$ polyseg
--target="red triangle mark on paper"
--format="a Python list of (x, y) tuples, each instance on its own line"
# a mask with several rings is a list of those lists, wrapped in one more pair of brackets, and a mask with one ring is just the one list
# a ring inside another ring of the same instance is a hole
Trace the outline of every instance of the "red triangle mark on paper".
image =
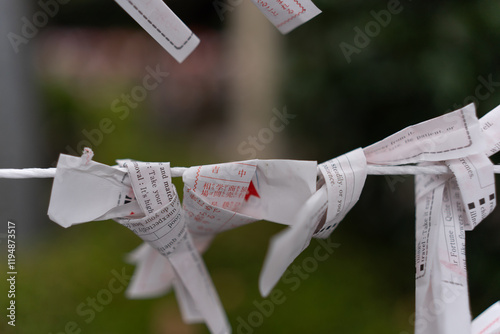
[(247, 192), (245, 196), (245, 201), (247, 201), (250, 197), (251, 196), (255, 196), (259, 198), (261, 198), (260, 197), (253, 183), (253, 181), (251, 181), (248, 188)]

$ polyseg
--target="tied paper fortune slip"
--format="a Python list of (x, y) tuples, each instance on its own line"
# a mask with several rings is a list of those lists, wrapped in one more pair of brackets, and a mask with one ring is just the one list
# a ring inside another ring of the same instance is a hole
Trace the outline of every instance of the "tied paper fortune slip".
[[(465, 252), (465, 230), (467, 226), (471, 229), (495, 207), (493, 169), (484, 152), (487, 150), (480, 124), (475, 115), (474, 105), (469, 105), (461, 109), (405, 129), (365, 149), (369, 162), (388, 164), (402, 164), (412, 162), (426, 162), (426, 164), (447, 164), (454, 175), (419, 175), (415, 178), (416, 210), (416, 308), (415, 333), (421, 334), (442, 333), (471, 334), (471, 318), (469, 306)], [(483, 214), (480, 218), (475, 211), (467, 216), (465, 207), (470, 211), (475, 208), (464, 204), (475, 202), (488, 208), (488, 212), (481, 210)], [(487, 204), (483, 197), (485, 192), (490, 196)], [(475, 176), (470, 170), (475, 170)]]
[(366, 162), (362, 149), (358, 149), (321, 164), (318, 167), (321, 178), (320, 189), (313, 194), (301, 207), (290, 227), (273, 237), (270, 243), (269, 248), (259, 280), (259, 288), (262, 296), (268, 296), (288, 267), (309, 244), (312, 238), (327, 238), (358, 200), (366, 178)]
[[(315, 188), (317, 163), (313, 161), (269, 160), (249, 160), (247, 161), (192, 167), (187, 170), (183, 175), (185, 200), (184, 205), (190, 219), (188, 226), (193, 233), (216, 233), (239, 226), (249, 220), (266, 220), (287, 225), (291, 224), (298, 209), (311, 195)], [(213, 211), (210, 215), (202, 214), (203, 210), (208, 211), (206, 207), (211, 207)], [(225, 219), (233, 217), (230, 222)]]
[[(264, 219), (269, 221), (288, 225), (293, 223), (298, 210), (314, 191), (316, 181), (317, 163), (312, 161), (272, 160), (251, 160), (247, 161), (234, 162), (192, 167), (183, 173), (184, 189), (184, 199), (183, 203), (187, 221), (188, 228), (195, 242), (203, 244), (203, 248), (198, 248), (202, 254), (216, 234), (253, 222)], [(136, 283), (144, 288), (144, 298), (148, 293), (146, 281), (159, 282), (165, 292), (172, 283), (172, 275), (164, 275), (164, 281), (157, 280), (157, 270), (151, 270), (150, 275), (156, 277), (149, 277), (145, 272), (141, 282)], [(141, 292), (136, 288), (135, 293), (136, 297), (141, 298)], [(151, 261), (151, 258), (144, 257), (142, 261)], [(167, 264), (163, 264), (161, 269), (166, 271)], [(191, 309), (190, 314), (196, 313)]]
[(91, 157), (88, 153), (81, 158), (64, 155), (60, 156), (53, 185), (51, 201), (49, 205), (49, 215), (52, 220), (65, 227), (88, 221), (112, 218), (131, 230), (166, 257), (175, 270), (177, 290), (183, 289), (184, 295), (189, 295), (189, 301), (194, 305), (212, 333), (231, 333), (230, 327), (219, 299), (202, 259), (195, 247), (186, 226), (182, 208), (174, 186), (171, 182), (169, 163), (149, 163), (131, 162), (127, 164), (127, 172), (91, 161)]
[[(230, 329), (200, 256), (209, 246), (214, 236), (220, 232), (262, 219), (290, 225), (273, 239), (259, 281), (260, 293), (267, 295), (287, 267), (309, 243), (312, 237), (327, 238), (359, 198), (367, 174), (378, 174), (384, 164), (393, 171), (421, 171), (415, 180), (416, 226), (416, 305), (415, 332), (419, 334), (443, 333), (448, 334), (499, 334), (499, 303), (492, 306), (472, 322), (470, 314), (466, 267), (465, 232), (473, 229), (495, 209), (496, 199), (492, 164), (488, 157), (498, 151), (500, 146), (500, 108), (496, 108), (478, 121), (473, 104), (451, 113), (409, 127), (365, 149), (358, 149), (319, 165), (314, 162), (278, 160), (253, 160), (187, 168), (173, 168), (175, 175), (183, 174), (184, 188), (183, 207), (171, 182), (169, 163), (145, 163), (122, 159), (121, 168), (114, 168), (93, 162), (91, 150), (87, 149), (81, 158), (61, 155), (56, 173), (49, 211), (50, 218), (65, 227), (93, 220), (114, 219), (130, 229), (147, 242), (130, 254), (127, 260), (138, 266), (127, 293), (129, 297), (142, 298), (160, 295), (171, 289), (175, 290), (185, 322), (206, 322), (212, 333), (225, 333)], [(408, 163), (430, 168), (400, 166)], [(447, 166), (450, 173), (441, 174)]]

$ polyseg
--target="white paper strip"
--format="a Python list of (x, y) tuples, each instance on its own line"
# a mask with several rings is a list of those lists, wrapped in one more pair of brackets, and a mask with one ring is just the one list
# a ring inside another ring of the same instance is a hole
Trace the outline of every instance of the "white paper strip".
[(198, 46), (199, 40), (193, 33), (170, 9), (162, 0), (114, 0), (145, 30), (168, 52), (180, 63)]
[(127, 288), (126, 293), (126, 297), (133, 299), (145, 299), (160, 296), (168, 292), (171, 288), (176, 275), (168, 260), (155, 249), (147, 243), (144, 243), (127, 256), (127, 262), (136, 265), (135, 271)]
[(496, 153), (500, 150), (500, 104), (480, 119), (480, 125), (486, 141), (487, 152), (487, 156), (490, 156)]
[[(174, 281), (178, 295), (183, 298), (180, 302), (183, 315), (190, 321), (196, 321), (203, 317), (211, 333), (230, 333), (230, 327), (226, 316), (204, 263), (196, 248), (192, 239), (187, 229), (183, 211), (174, 186), (171, 182), (169, 163), (154, 163), (128, 162), (127, 166), (135, 196), (142, 210), (147, 215), (143, 218), (135, 219), (117, 219), (122, 225), (126, 226), (161, 253), (167, 257), (175, 270), (177, 277)], [(192, 309), (197, 309), (193, 312), (188, 312)], [(185, 289), (179, 286), (181, 283)]]
[[(180, 301), (184, 316), (192, 320), (197, 317), (184, 306), (189, 302), (195, 305), (212, 333), (230, 333), (230, 327), (219, 299), (205, 266), (187, 230), (181, 205), (174, 186), (171, 182), (169, 163), (150, 163), (128, 162), (128, 174), (111, 167), (75, 157), (61, 155), (58, 166), (61, 172), (56, 174), (49, 211), (52, 218), (58, 223), (65, 226), (82, 222), (86, 219), (93, 220), (100, 220), (104, 217), (110, 217), (119, 212), (126, 214), (113, 218), (131, 230), (168, 258), (177, 276), (172, 280), (172, 272), (165, 266), (167, 277), (163, 285), (157, 281), (155, 291), (166, 289), (174, 282), (182, 283), (186, 289), (180, 294), (185, 300)], [(155, 259), (156, 254), (152, 254), (145, 249), (135, 254), (135, 259), (144, 258)], [(150, 281), (151, 277), (144, 277), (136, 282)], [(133, 204), (135, 212), (125, 211)]]
[(318, 231), (313, 236), (317, 238), (328, 238), (333, 231), (357, 202), (361, 194), (367, 175), (367, 168), (366, 159), (362, 149), (357, 149), (346, 154), (323, 163), (318, 166), (322, 174), (326, 184), (328, 195), (328, 207), (325, 225), (318, 227)]
[(279, 29), (281, 33), (285, 34), (306, 22), (322, 12), (316, 7), (312, 1), (308, 0), (251, 0), (257, 7), (271, 22), (274, 25)]
[(295, 259), (309, 244), (317, 225), (326, 212), (327, 206), (327, 195), (326, 186), (324, 186), (308, 199), (308, 200), (298, 212), (295, 220), (291, 226), (278, 234), (271, 239), (270, 244), (259, 279), (259, 289), (262, 296), (267, 297), (272, 289), (277, 283), (287, 268)]
[(458, 182), (459, 191), (462, 197), (456, 199), (463, 203), (466, 214), (465, 229), (471, 231), (496, 208), (496, 200), (495, 181), (493, 169), (493, 165), (484, 153), (481, 153), (458, 159), (448, 160), (446, 163), (454, 174)]
[[(274, 237), (270, 242), (269, 250), (259, 280), (259, 287), (262, 295), (266, 297), (279, 280), (287, 268), (295, 259), (309, 244), (312, 237), (324, 238), (328, 237), (357, 201), (361, 193), (366, 177), (366, 160), (362, 149), (358, 149), (319, 165), (319, 170), (323, 173), (325, 185), (307, 200), (296, 215), (295, 219), (291, 226)], [(322, 226), (320, 222), (324, 219), (328, 208), (328, 213), (325, 222)]]
[(372, 164), (404, 164), (425, 161), (441, 161), (463, 157), (485, 151), (485, 144), (475, 112), (474, 104), (470, 104), (463, 108), (436, 118), (408, 127), (364, 149), (367, 161)]
[[(415, 334), (422, 334), (440, 333), (447, 334), (469, 334), (471, 320), (469, 307), (466, 265), (464, 218), (465, 214), (462, 204), (458, 201), (453, 201), (452, 198), (460, 198), (458, 187), (450, 187), (457, 180), (452, 179), (434, 188), (426, 187), (429, 191), (420, 197), (416, 198), (416, 307)], [(422, 188), (422, 184), (430, 184), (428, 180), (429, 176), (419, 176), (416, 181)]]
[(491, 306), (472, 321), (472, 334), (500, 334), (500, 302), (497, 302)]

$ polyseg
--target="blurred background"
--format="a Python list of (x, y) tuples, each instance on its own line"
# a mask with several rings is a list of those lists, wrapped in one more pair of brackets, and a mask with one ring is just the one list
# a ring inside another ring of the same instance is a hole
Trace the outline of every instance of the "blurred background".
[[(323, 13), (283, 37), (249, 0), (205, 0), (165, 1), (201, 40), (200, 46), (181, 65), (176, 62), (113, 1), (81, 0), (62, 1), (43, 21), (44, 1), (11, 0), (0, 3), (0, 168), (54, 167), (60, 153), (79, 154), (84, 146), (92, 146), (96, 161), (112, 165), (116, 159), (129, 158), (145, 161), (170, 161), (173, 166), (188, 166), (254, 158), (285, 158), (324, 161), (375, 142), (407, 126), (475, 102), (480, 117), (500, 103), (500, 2), (492, 0), (468, 1), (399, 2), (398, 11), (381, 20), (379, 12), (395, 5), (394, 1), (314, 1)], [(270, 238), (284, 227), (264, 221), (220, 234), (204, 256), (235, 333), (413, 333), (414, 300), (414, 210), (413, 177), (368, 177), (360, 200), (331, 237), (336, 250), (294, 285), (282, 281), (277, 287), (286, 299), (269, 314), (249, 321), (259, 325), (244, 328), (263, 301), (258, 292), (258, 277)], [(115, 271), (132, 275), (134, 267), (123, 262), (125, 254), (142, 243), (134, 234), (114, 222), (94, 222), (63, 229), (46, 217), (52, 180), (0, 180), (0, 242), (2, 271), (6, 273), (6, 221), (17, 223), (17, 318), (15, 329), (0, 320), (0, 333), (79, 333), (140, 333), (208, 333), (204, 325), (185, 325), (181, 319), (174, 294), (150, 300), (127, 300), (122, 293), (114, 294), (108, 304), (97, 307), (91, 320), (76, 311), (109, 285)], [(473, 317), (500, 298), (500, 214), (498, 210), (466, 237), (470, 296)], [(150, 69), (159, 69), (163, 74), (155, 88), (132, 100)], [(290, 114), (280, 131), (265, 130), (276, 115)], [(0, 280), (0, 309), (7, 307), (7, 286), (5, 279)], [(316, 241), (294, 262), (299, 265), (312, 256)], [(37, 19), (40, 27), (26, 27)]]

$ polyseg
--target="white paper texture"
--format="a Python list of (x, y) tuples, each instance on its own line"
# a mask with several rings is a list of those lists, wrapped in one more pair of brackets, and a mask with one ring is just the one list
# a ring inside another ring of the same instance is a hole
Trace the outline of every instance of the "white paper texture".
[(145, 30), (168, 52), (180, 63), (198, 46), (199, 40), (193, 33), (170, 9), (162, 0), (114, 0)]
[(313, 236), (317, 238), (327, 238), (344, 218), (345, 216), (357, 202), (361, 194), (367, 175), (366, 159), (362, 149), (357, 149), (337, 158), (332, 159), (317, 166), (321, 172), (326, 184), (328, 196), (328, 209), (325, 223)]
[(317, 162), (313, 161), (287, 160), (257, 160), (257, 168), (252, 180), (254, 186), (253, 190), (250, 183), (249, 192), (238, 212), (256, 218), (287, 225), (290, 225), (294, 219), (297, 212), (303, 204), (316, 190)]
[[(62, 172), (56, 175), (49, 212), (59, 223), (67, 226), (81, 222), (85, 219), (99, 220), (105, 216), (110, 216), (109, 212), (118, 212), (115, 206), (128, 208), (132, 203), (138, 211), (132, 212), (125, 211), (125, 217), (113, 217), (117, 221), (131, 230), (169, 259), (176, 277), (172, 280), (172, 273), (165, 264), (162, 269), (167, 276), (163, 284), (158, 281), (150, 293), (159, 292), (169, 288), (170, 284), (176, 283), (176, 291), (181, 289), (178, 284), (182, 284), (185, 288), (179, 295), (185, 299), (180, 302), (184, 317), (190, 320), (198, 320), (202, 317), (212, 333), (229, 333), (231, 330), (218, 296), (204, 264), (187, 229), (182, 208), (174, 186), (171, 182), (169, 163), (147, 163), (127, 162), (128, 173), (124, 173), (114, 168), (91, 161), (85, 161), (77, 157), (61, 156), (58, 165)], [(155, 254), (146, 248), (137, 250), (131, 260), (152, 259), (160, 263)], [(196, 314), (190, 311), (195, 309), (185, 307), (188, 303), (196, 305)], [(142, 279), (135, 279), (139, 284), (152, 278), (143, 276)], [(141, 265), (148, 265), (141, 262), (139, 276), (145, 271)], [(132, 185), (133, 194), (129, 193)], [(108, 195), (112, 200), (106, 200)], [(162, 271), (159, 267), (156, 273)], [(73, 210), (73, 215), (68, 214)]]
[(458, 182), (459, 189), (466, 214), (465, 226), (466, 230), (472, 230), (496, 208), (496, 199), (495, 180), (494, 176), (493, 165), (483, 152), (472, 156), (445, 161), (454, 174)]
[[(259, 287), (262, 295), (266, 297), (282, 276), (286, 269), (309, 244), (312, 237), (327, 238), (358, 200), (366, 178), (366, 161), (362, 149), (358, 149), (321, 164), (319, 169), (323, 175), (325, 184), (313, 195), (307, 200), (296, 215), (294, 222), (291, 226), (274, 237), (270, 242), (269, 250), (259, 280)], [(328, 211), (326, 221), (322, 226), (320, 223)]]
[(424, 161), (441, 161), (463, 157), (485, 151), (485, 142), (475, 112), (475, 108), (472, 103), (461, 109), (406, 128), (364, 149), (367, 161), (372, 164), (381, 164), (388, 165), (414, 163)]
[(500, 105), (499, 105), (485, 115), (479, 120), (482, 131), (486, 141), (487, 156), (491, 156), (500, 150)]
[(126, 293), (126, 297), (133, 299), (153, 298), (167, 293), (171, 288), (176, 275), (168, 260), (155, 249), (147, 243), (144, 243), (128, 255), (127, 262), (136, 265), (135, 271), (127, 288)]
[(309, 244), (317, 225), (326, 212), (327, 206), (327, 196), (326, 185), (309, 198), (309, 199), (302, 207), (297, 214), (295, 221), (290, 227), (276, 235), (271, 239), (270, 244), (259, 279), (259, 289), (262, 296), (267, 297), (272, 289), (277, 283), (287, 268), (295, 259)]
[[(62, 154), (59, 159), (53, 184), (48, 212), (50, 219), (64, 227), (95, 220), (109, 212), (115, 212), (114, 218), (129, 213), (129, 208), (137, 208), (137, 204), (127, 203), (127, 197), (133, 196), (128, 178), (127, 173), (93, 161), (84, 162), (81, 158)], [(122, 212), (116, 208), (123, 208)]]
[[(445, 333), (466, 334), (470, 333), (470, 324), (471, 320), (469, 307), (465, 253), (465, 213), (462, 206), (459, 202), (450, 200), (461, 196), (457, 188), (449, 187), (450, 182), (457, 182), (453, 179), (442, 184), (416, 199), (416, 309), (415, 334)], [(425, 182), (426, 176), (418, 176), (417, 183)]]
[(416, 304), (415, 333), (420, 334), (467, 334), (471, 333), (471, 317), (469, 307), (466, 266), (465, 235), (466, 228), (471, 229), (494, 208), (494, 183), (492, 166), (484, 154), (487, 147), (483, 134), (484, 130), (475, 116), (475, 109), (472, 104), (456, 111), (409, 127), (365, 149), (366, 156), (369, 163), (397, 165), (411, 163), (448, 165), (454, 174), (450, 175), (419, 175), (415, 177), (416, 227)]
[[(152, 163), (128, 162), (127, 166), (135, 196), (142, 210), (146, 214), (144, 218), (136, 219), (116, 219), (123, 225), (130, 229), (144, 240), (151, 244), (155, 249), (167, 257), (179, 278), (174, 280), (178, 296), (184, 299), (179, 302), (184, 317), (189, 321), (196, 321), (203, 318), (212, 333), (230, 333), (230, 327), (223, 309), (207, 270), (203, 261), (197, 250), (191, 237), (187, 230), (183, 211), (174, 186), (171, 182), (170, 167), (168, 163)], [(192, 309), (197, 309), (193, 312), (188, 312)], [(177, 284), (182, 284), (185, 288), (181, 287)]]
[(481, 314), (473, 320), (472, 325), (472, 334), (500, 334), (500, 302), (497, 302), (491, 306)]
[(245, 161), (194, 167), (189, 168), (183, 175), (184, 187), (184, 207), (188, 221), (189, 228), (193, 233), (214, 234), (262, 219), (284, 224), (291, 224), (298, 210), (314, 191), (316, 182), (317, 163), (312, 161), (272, 160), (251, 160)]
[(281, 33), (285, 34), (306, 22), (322, 12), (316, 7), (312, 1), (308, 0), (251, 0), (257, 7), (269, 20), (274, 25), (278, 28)]

